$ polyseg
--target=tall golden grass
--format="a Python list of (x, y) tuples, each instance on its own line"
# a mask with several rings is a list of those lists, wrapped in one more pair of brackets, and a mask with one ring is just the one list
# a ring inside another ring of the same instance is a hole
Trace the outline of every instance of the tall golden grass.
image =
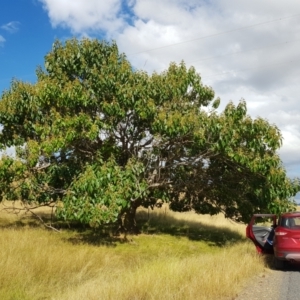
[(122, 237), (118, 239), (99, 231), (81, 230), (63, 230), (59, 233), (42, 229), (28, 217), (17, 217), (0, 214), (0, 299), (20, 299), (24, 300), (45, 299), (69, 300), (117, 299), (139, 300), (146, 299), (222, 299), (234, 297), (249, 278), (266, 270), (265, 262), (255, 252), (253, 245), (244, 238), (245, 226), (228, 221), (222, 216), (202, 216), (191, 213), (174, 213), (163, 207), (162, 209), (153, 211), (141, 210), (138, 214), (138, 221), (143, 231), (139, 236), (127, 236), (126, 242)]

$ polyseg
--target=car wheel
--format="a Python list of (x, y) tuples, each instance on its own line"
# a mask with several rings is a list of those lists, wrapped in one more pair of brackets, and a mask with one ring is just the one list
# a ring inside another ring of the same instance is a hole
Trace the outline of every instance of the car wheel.
[(277, 258), (275, 256), (274, 261), (274, 265), (276, 269), (280, 270), (284, 269), (285, 265), (285, 261)]

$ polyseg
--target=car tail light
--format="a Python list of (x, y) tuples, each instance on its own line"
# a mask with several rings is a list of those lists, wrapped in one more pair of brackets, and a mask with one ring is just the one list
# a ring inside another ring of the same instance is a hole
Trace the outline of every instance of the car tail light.
[(275, 235), (278, 236), (282, 236), (287, 234), (287, 232), (279, 231), (275, 232)]

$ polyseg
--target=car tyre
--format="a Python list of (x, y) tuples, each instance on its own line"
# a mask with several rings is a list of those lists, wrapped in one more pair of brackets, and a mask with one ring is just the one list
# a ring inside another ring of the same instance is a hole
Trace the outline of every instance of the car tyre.
[(274, 263), (275, 269), (280, 270), (284, 269), (285, 267), (285, 261), (277, 258), (275, 256), (274, 261)]

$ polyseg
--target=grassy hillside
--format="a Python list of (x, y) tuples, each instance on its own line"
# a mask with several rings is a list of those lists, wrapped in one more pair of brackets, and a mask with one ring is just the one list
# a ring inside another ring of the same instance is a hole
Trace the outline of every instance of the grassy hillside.
[(0, 299), (55, 299), (59, 300), (70, 299), (137, 299), (220, 299), (234, 296), (250, 277), (265, 270), (265, 265), (261, 258), (256, 255), (253, 245), (245, 239), (245, 226), (233, 223), (220, 216), (200, 216), (193, 213), (174, 213), (164, 207), (154, 211), (140, 210), (137, 217), (142, 233), (136, 236), (114, 237), (108, 229), (101, 228), (95, 231), (87, 229), (61, 229), (60, 233), (41, 228), (39, 224), (29, 216), (17, 216), (0, 213)]

